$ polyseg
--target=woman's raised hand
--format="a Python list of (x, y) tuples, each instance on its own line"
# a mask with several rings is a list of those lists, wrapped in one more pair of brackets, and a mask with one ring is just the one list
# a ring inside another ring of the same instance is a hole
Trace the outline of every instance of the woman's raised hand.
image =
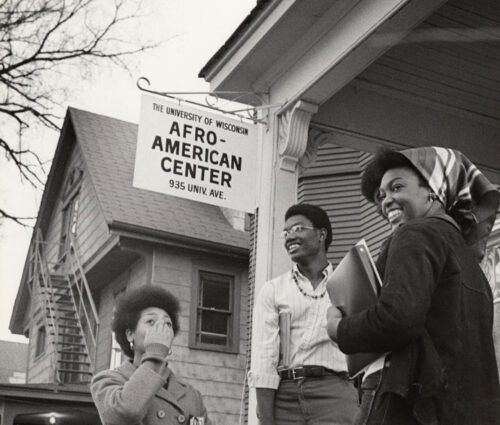
[(144, 345), (147, 351), (148, 345), (155, 344), (161, 344), (167, 347), (167, 353), (171, 346), (174, 335), (171, 321), (166, 321), (162, 319), (157, 321), (149, 328), (146, 331), (144, 339)]

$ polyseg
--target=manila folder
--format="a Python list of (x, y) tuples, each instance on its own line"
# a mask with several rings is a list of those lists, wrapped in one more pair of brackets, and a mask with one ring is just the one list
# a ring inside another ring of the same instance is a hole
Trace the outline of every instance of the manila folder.
[[(381, 282), (366, 244), (363, 239), (356, 245), (352, 247), (334, 270), (327, 283), (327, 288), (332, 304), (339, 308), (346, 317), (366, 310), (377, 302), (377, 295), (381, 286)], [(375, 360), (380, 357), (381, 353), (356, 353), (346, 355), (347, 364), (350, 377), (352, 377), (359, 373), (362, 369)]]

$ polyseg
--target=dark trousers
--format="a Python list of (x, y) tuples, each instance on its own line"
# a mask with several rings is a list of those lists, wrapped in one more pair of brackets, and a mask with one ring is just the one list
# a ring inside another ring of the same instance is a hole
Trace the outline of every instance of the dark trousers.
[(352, 425), (359, 409), (357, 392), (352, 383), (341, 377), (333, 375), (282, 381), (277, 391), (275, 401), (275, 417), (276, 425)]
[(360, 411), (355, 423), (355, 425), (419, 425), (412, 413), (412, 409), (405, 399), (393, 393), (387, 393), (380, 395), (379, 389), (382, 383), (384, 377), (383, 371), (381, 370), (367, 376), (361, 384), (361, 391), (362, 395)]

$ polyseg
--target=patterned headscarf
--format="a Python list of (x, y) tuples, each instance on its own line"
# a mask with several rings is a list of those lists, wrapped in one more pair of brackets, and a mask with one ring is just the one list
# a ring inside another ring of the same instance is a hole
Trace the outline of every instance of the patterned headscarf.
[(426, 181), (431, 189), (435, 193), (449, 215), (457, 222), (468, 245), (475, 246), (478, 255), (482, 257), (486, 246), (486, 242), (494, 223), (499, 203), (499, 192), (466, 156), (455, 150), (438, 147), (424, 147), (398, 151), (412, 163)]

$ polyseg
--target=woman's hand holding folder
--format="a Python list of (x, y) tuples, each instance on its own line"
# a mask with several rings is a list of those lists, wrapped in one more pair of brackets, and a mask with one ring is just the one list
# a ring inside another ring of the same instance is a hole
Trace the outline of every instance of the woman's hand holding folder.
[(333, 341), (337, 342), (337, 328), (339, 323), (343, 316), (343, 315), (340, 309), (332, 305), (328, 308), (327, 313), (327, 321), (326, 328), (328, 335)]

